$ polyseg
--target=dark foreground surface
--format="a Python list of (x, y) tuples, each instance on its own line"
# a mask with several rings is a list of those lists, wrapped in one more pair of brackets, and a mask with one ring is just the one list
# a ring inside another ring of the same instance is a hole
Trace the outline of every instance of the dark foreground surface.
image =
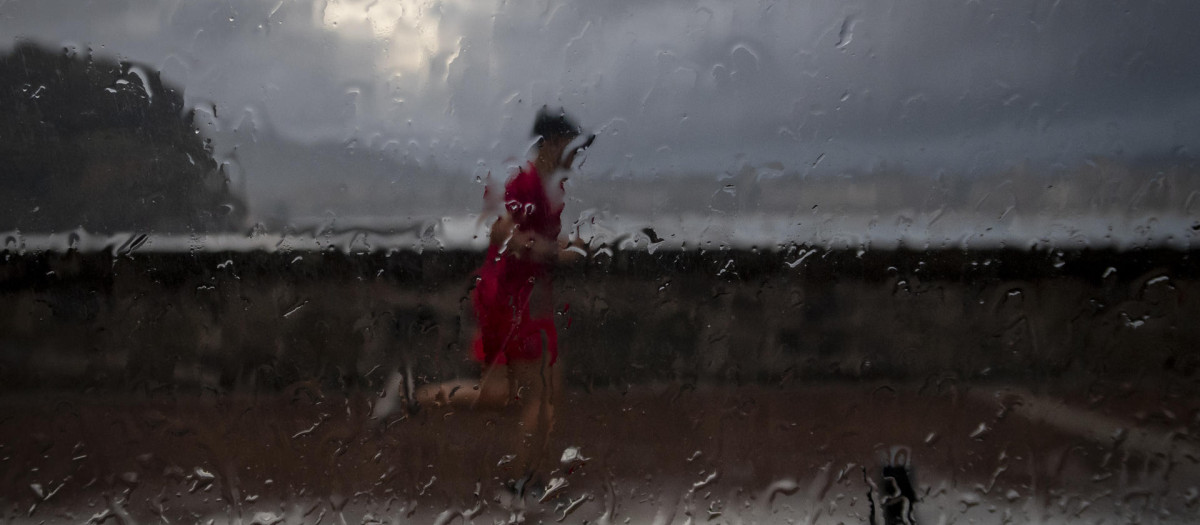
[[(8, 396), (0, 400), (0, 484), (4, 520), (16, 523), (150, 522), (283, 523), (491, 523), (502, 521), (605, 523), (885, 523), (883, 505), (894, 490), (883, 478), (884, 465), (907, 465), (914, 491), (913, 516), (920, 523), (1189, 523), (1200, 519), (1200, 399), (1166, 390), (1131, 389), (1129, 385), (1096, 383), (1083, 390), (1055, 387), (1032, 391), (942, 378), (918, 384), (844, 383), (710, 388), (668, 384), (593, 391), (569, 390), (560, 407), (546, 466), (534, 478), (540, 485), (561, 476), (568, 485), (539, 503), (536, 493), (517, 503), (503, 484), (512, 474), (503, 458), (516, 451), (508, 438), (515, 421), (509, 414), (424, 410), (413, 416), (372, 409), (387, 400), (367, 392), (345, 395), (302, 384), (272, 395), (96, 396), (64, 395)], [(559, 462), (572, 447), (581, 460)]]
[[(399, 387), (479, 374), (465, 351), (474, 329), (468, 294), (480, 254), (464, 252), (86, 253), (0, 253), (0, 518), (13, 523), (490, 523), (511, 521), (585, 523), (895, 523), (909, 511), (919, 523), (1188, 523), (1200, 520), (1200, 267), (1188, 251), (826, 251), (797, 247), (780, 252), (620, 252), (558, 271), (555, 299), (567, 388), (556, 409), (555, 429), (523, 500), (504, 485), (522, 474), (511, 459), (524, 432), (514, 412), (454, 412), (427, 406), (411, 416), (397, 402)], [(542, 499), (541, 489), (559, 477), (567, 484)]]

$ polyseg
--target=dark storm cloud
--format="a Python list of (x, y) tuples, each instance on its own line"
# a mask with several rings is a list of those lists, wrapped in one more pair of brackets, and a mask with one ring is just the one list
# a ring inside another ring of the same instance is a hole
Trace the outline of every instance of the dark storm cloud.
[(1200, 7), (1193, 3), (1061, 3), (995, 4), (991, 9), (977, 3), (966, 3), (954, 9), (930, 9), (916, 17), (910, 12), (886, 21), (892, 34), (878, 49), (880, 65), (892, 79), (892, 92), (900, 96), (924, 96), (926, 105), (935, 104), (955, 112), (942, 119), (931, 110), (913, 115), (919, 124), (954, 132), (1003, 123), (1023, 123), (1040, 119), (1089, 119), (1165, 112), (1196, 97), (1200, 78), (1188, 64), (1196, 60), (1200, 34), (1188, 28), (1200, 13)]
[(1025, 160), (1071, 164), (1087, 156), (1200, 149), (1200, 125), (1192, 117), (1200, 108), (1200, 32), (1193, 30), (1200, 8), (1195, 2), (865, 2), (538, 2), (501, 4), (493, 1), (389, 2), (239, 1), (91, 2), (10, 1), (0, 6), (0, 33), (6, 46), (19, 37), (55, 44), (73, 42), (162, 67), (165, 77), (183, 84), (194, 107), (216, 106), (215, 130), (253, 125), (299, 140), (350, 140), (464, 168), (501, 162), (527, 148), (529, 117), (541, 103), (564, 104), (601, 135), (589, 161), (594, 168), (627, 171), (721, 171), (748, 163), (780, 162), (790, 169), (866, 167), (882, 161), (920, 169), (993, 170)]

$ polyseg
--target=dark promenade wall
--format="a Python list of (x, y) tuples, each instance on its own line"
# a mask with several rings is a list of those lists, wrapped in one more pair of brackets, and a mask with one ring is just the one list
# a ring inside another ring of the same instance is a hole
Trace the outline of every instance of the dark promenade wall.
[[(1148, 250), (1118, 253), (1109, 251), (815, 251), (799, 262), (791, 255), (740, 251), (660, 252), (622, 252), (558, 271), (555, 287), (566, 376), (578, 388), (602, 388), (649, 382), (779, 383), (832, 378), (971, 380), (1169, 382), (1191, 390), (1200, 376), (1200, 269), (1194, 253)], [(474, 326), (467, 294), (482, 254), (461, 251), (352, 254), (329, 252), (248, 253), (0, 253), (0, 393), (44, 389), (277, 389), (309, 378), (347, 387), (375, 384), (393, 370), (411, 369), (419, 382), (472, 373), (476, 366), (465, 357)]]

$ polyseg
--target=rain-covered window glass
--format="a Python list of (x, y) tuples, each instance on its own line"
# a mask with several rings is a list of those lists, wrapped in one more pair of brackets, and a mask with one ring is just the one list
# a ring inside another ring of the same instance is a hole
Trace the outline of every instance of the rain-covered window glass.
[(0, 521), (7, 523), (871, 523), (1195, 523), (1200, 516), (1200, 6), (1194, 1), (1017, 2), (429, 0), (0, 0)]

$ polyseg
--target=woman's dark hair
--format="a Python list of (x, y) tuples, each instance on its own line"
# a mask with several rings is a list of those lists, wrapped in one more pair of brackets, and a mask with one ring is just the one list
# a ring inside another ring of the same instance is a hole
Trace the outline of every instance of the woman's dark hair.
[(532, 135), (547, 140), (557, 138), (564, 138), (573, 139), (581, 134), (581, 127), (569, 117), (561, 107), (553, 111), (547, 106), (542, 106), (535, 119)]

